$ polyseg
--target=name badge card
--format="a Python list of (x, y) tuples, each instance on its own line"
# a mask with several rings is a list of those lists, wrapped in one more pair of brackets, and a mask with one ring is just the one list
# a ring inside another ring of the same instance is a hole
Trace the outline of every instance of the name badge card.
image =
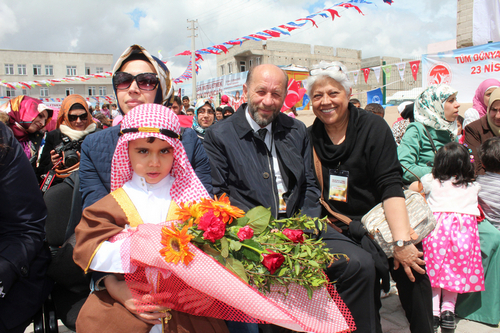
[(339, 201), (343, 202), (347, 202), (347, 198), (348, 182), (349, 171), (343, 170), (334, 170), (329, 170), (330, 179), (329, 196), (329, 200)]

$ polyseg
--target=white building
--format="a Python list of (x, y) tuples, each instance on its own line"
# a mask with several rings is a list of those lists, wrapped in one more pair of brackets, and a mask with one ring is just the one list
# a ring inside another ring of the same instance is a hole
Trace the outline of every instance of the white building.
[[(78, 53), (6, 50), (0, 50), (0, 80), (4, 82), (15, 82), (38, 81), (102, 73), (111, 71), (114, 63), (112, 54)], [(79, 80), (58, 83), (48, 86), (44, 84), (30, 88), (21, 88), (16, 89), (0, 86), (0, 98), (9, 98), (20, 95), (27, 95), (34, 98), (47, 99), (63, 98), (71, 94), (78, 94), (88, 99), (92, 102), (96, 102), (99, 97), (113, 96), (111, 77), (107, 78), (94, 78), (84, 81)]]

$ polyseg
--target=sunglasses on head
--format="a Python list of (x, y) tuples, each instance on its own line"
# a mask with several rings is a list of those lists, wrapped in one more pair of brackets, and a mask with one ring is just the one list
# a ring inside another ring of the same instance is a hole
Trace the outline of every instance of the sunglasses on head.
[(139, 89), (143, 90), (150, 91), (154, 90), (157, 86), (159, 82), (158, 76), (153, 73), (142, 73), (135, 75), (135, 76), (129, 73), (125, 72), (117, 72), (113, 77), (113, 83), (114, 87), (118, 90), (122, 90), (127, 89), (131, 86), (132, 82), (135, 80)]
[(88, 118), (88, 114), (86, 113), (82, 113), (84, 114), (77, 115), (73, 115), (69, 114), (68, 116), (68, 120), (71, 122), (76, 121), (79, 117), (81, 121), (86, 121)]
[(323, 66), (319, 68), (314, 69), (309, 72), (311, 76), (314, 76), (319, 74), (324, 71), (330, 70), (334, 70), (338, 71), (343, 72), (341, 67), (337, 65), (326, 65), (328, 66)]

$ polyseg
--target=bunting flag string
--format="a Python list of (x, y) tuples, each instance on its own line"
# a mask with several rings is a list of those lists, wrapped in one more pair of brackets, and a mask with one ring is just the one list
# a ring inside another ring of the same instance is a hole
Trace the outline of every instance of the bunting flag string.
[(386, 76), (387, 80), (390, 80), (391, 73), (392, 69), (392, 65), (384, 65), (386, 66), (382, 66), (382, 68)]
[(372, 69), (368, 68), (363, 68), (360, 70), (362, 70), (364, 75), (365, 82), (366, 84), (370, 73), (370, 71)]
[[(318, 24), (312, 19), (318, 15), (324, 18), (328, 18), (328, 13), (334, 22), (335, 17), (341, 17), (337, 10), (331, 8), (334, 7), (341, 7), (347, 10), (351, 8), (355, 9), (359, 14), (364, 15), (360, 8), (352, 3), (359, 3), (372, 4), (372, 2), (356, 0), (352, 0), (347, 3), (339, 3), (329, 8), (323, 9), (315, 13), (302, 18), (300, 18), (282, 25), (237, 38), (234, 40), (230, 40), (214, 46), (197, 50), (195, 52), (196, 57), (201, 56), (203, 54), (216, 54), (227, 53), (229, 48), (235, 45), (241, 45), (246, 40), (251, 40), (258, 41), (267, 40), (273, 38), (278, 38), (282, 35), (290, 35), (291, 31), (301, 28), (309, 22), (315, 27), (318, 28)], [(187, 50), (177, 54), (175, 56), (187, 55), (187, 56), (191, 55), (191, 51)], [(391, 4), (393, 0), (384, 0), (385, 3)], [(178, 78), (174, 79), (174, 82), (178, 81), (182, 79), (182, 75)]]
[[(380, 72), (381, 68), (384, 72), (388, 81), (391, 75), (392, 67), (394, 65), (396, 66), (400, 75), (401, 81), (404, 81), (404, 77), (406, 66), (406, 62), (402, 62), (388, 65), (371, 67), (367, 68), (362, 68), (365, 80), (365, 83), (367, 83), (369, 76), (371, 70), (373, 70), (376, 76), (377, 82), (379, 82)], [(419, 68), (420, 60), (409, 61), (411, 68), (413, 77), (416, 82), (417, 76)], [(359, 70), (355, 70), (347, 73), (353, 73), (354, 83), (357, 84), (357, 81)]]
[(44, 85), (49, 86), (53, 86), (57, 83), (65, 83), (75, 81), (80, 81), (84, 82), (94, 78), (98, 79), (99, 78), (108, 78), (112, 76), (112, 72), (105, 72), (103, 73), (99, 73), (87, 75), (70, 77), (66, 77), (58, 79), (37, 80), (33, 81), (11, 82), (7, 82), (4, 80), (0, 81), (0, 86), (4, 86), (13, 89), (22, 89), (26, 88), (30, 89), (34, 88), (38, 86), (42, 87)]
[(375, 66), (377, 67), (373, 67), (372, 69), (374, 72), (376, 77), (377, 83), (379, 83), (380, 75), (381, 67), (379, 66)]
[(419, 68), (420, 60), (414, 60), (416, 61), (411, 61), (409, 62), (411, 69), (413, 77), (415, 81), (417, 80), (417, 76)]
[(406, 64), (405, 62), (401, 62), (396, 64), (401, 78), (401, 81), (404, 81), (404, 76)]

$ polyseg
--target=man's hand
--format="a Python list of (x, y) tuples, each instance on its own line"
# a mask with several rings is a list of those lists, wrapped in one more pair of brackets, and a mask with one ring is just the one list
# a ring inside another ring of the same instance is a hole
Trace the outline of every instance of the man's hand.
[(401, 264), (411, 282), (415, 282), (415, 278), (412, 272), (412, 269), (421, 274), (425, 274), (425, 270), (418, 265), (424, 265), (425, 263), (421, 257), (423, 257), (423, 252), (419, 252), (417, 248), (413, 244), (405, 246), (401, 247), (395, 246), (394, 249), (394, 269), (397, 270)]

